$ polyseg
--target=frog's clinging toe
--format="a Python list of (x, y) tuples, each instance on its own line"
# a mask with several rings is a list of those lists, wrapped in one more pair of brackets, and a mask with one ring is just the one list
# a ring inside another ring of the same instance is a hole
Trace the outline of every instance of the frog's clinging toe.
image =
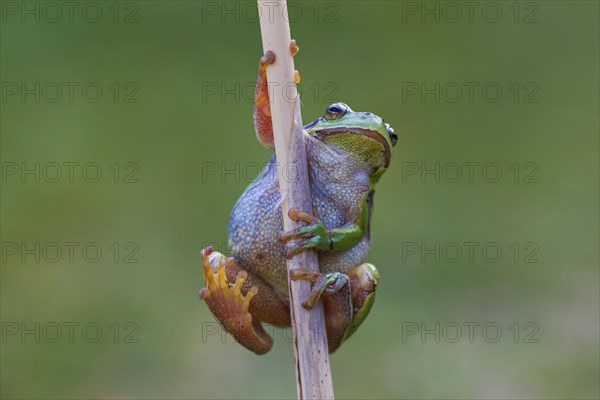
[(290, 43), (290, 52), (292, 56), (295, 56), (298, 52), (300, 50), (297, 44), (296, 40), (292, 39)]
[(261, 67), (264, 66), (274, 63), (276, 58), (275, 54), (273, 51), (269, 50), (260, 58), (260, 61)]
[(288, 214), (289, 218), (294, 221), (299, 222), (305, 222), (311, 224), (319, 223), (318, 222), (319, 220), (314, 215), (301, 211), (297, 208), (294, 207), (289, 209)]

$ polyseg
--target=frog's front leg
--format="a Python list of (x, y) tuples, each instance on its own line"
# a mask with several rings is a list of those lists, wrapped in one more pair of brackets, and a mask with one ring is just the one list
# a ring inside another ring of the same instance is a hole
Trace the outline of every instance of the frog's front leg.
[(368, 219), (368, 210), (365, 206), (364, 211), (356, 222), (349, 223), (341, 227), (328, 230), (321, 220), (310, 214), (300, 211), (294, 207), (289, 210), (288, 215), (293, 221), (309, 223), (309, 225), (297, 228), (287, 232), (283, 232), (280, 236), (280, 240), (286, 243), (297, 238), (299, 242), (287, 248), (287, 256), (290, 258), (303, 251), (312, 249), (322, 251), (339, 251), (348, 249), (356, 245), (362, 240), (365, 231), (364, 227)]
[(289, 326), (290, 322), (289, 307), (287, 303), (281, 301), (271, 286), (255, 275), (249, 273), (238, 266), (232, 258), (225, 258), (222, 254), (215, 252), (210, 247), (202, 251), (206, 285), (199, 293), (200, 298), (206, 301), (210, 310), (226, 331), (233, 335), (236, 340), (245, 347), (258, 354), (263, 354), (269, 351), (272, 346), (272, 340), (261, 325), (261, 321), (280, 327)]
[(375, 300), (375, 293), (380, 277), (376, 268), (372, 264), (364, 263), (353, 269), (346, 274), (339, 272), (322, 273), (303, 269), (290, 271), (291, 279), (296, 280), (302, 279), (312, 281), (313, 285), (310, 296), (303, 304), (304, 308), (311, 309), (322, 297), (325, 313), (326, 329), (328, 338), (329, 352), (333, 353), (341, 344), (345, 340), (351, 336), (366, 318)]
[[(269, 65), (274, 63), (276, 58), (275, 53), (268, 51), (260, 58), (259, 73), (255, 90), (254, 99), (254, 122), (257, 138), (261, 144), (270, 149), (274, 149), (274, 142), (268, 86), (266, 70)], [(293, 56), (300, 50), (294, 39), (290, 44), (290, 52)], [(300, 81), (299, 71), (295, 71), (294, 80), (297, 85)]]

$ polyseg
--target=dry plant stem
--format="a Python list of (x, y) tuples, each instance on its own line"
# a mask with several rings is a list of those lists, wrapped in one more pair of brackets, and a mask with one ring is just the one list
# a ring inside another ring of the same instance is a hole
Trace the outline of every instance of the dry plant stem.
[[(301, 224), (288, 219), (288, 209), (295, 207), (304, 212), (312, 213), (312, 204), (308, 176), (299, 98), (294, 81), (294, 64), (290, 49), (291, 37), (288, 21), (283, 17), (287, 15), (285, 0), (258, 0), (263, 47), (264, 53), (272, 50), (275, 54), (275, 63), (267, 67), (267, 74), (276, 154), (278, 163), (278, 172), (280, 192), (283, 200), (282, 204), (284, 232), (295, 228)], [(299, 399), (334, 399), (323, 307), (320, 301), (310, 312), (302, 307), (302, 302), (310, 296), (311, 283), (303, 280), (289, 281), (289, 271), (298, 268), (319, 270), (318, 261), (315, 251), (305, 251), (288, 260), (288, 283), (290, 290), (290, 302), (296, 366), (297, 392)]]

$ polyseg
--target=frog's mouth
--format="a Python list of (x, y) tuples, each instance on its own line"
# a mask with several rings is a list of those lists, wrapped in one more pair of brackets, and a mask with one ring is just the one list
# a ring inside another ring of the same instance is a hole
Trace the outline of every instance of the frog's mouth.
[(338, 128), (334, 128), (318, 130), (315, 131), (315, 136), (320, 139), (331, 136), (339, 134), (345, 134), (350, 133), (362, 135), (370, 138), (383, 145), (384, 158), (385, 162), (384, 167), (386, 168), (389, 166), (391, 157), (391, 151), (390, 146), (388, 142), (379, 132), (367, 129), (357, 128), (343, 127)]

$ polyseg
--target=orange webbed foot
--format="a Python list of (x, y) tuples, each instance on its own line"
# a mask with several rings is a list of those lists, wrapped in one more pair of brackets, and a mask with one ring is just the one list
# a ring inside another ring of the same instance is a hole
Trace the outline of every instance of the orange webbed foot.
[(246, 271), (240, 271), (233, 283), (227, 281), (225, 269), (227, 263), (232, 261), (221, 254), (213, 251), (212, 246), (202, 250), (206, 287), (201, 289), (199, 293), (200, 298), (208, 304), (209, 308), (225, 330), (232, 334), (239, 343), (258, 354), (265, 354), (272, 347), (272, 340), (264, 330), (258, 321), (254, 320), (249, 311), (250, 303), (258, 291), (258, 287), (253, 287), (244, 295), (242, 291), (242, 286), (248, 275)]

